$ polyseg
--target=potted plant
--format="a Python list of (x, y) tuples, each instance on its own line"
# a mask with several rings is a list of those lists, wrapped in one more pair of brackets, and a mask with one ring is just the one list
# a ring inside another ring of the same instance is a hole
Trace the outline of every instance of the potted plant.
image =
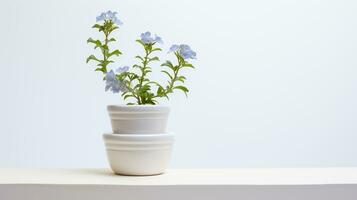
[[(189, 91), (184, 85), (186, 78), (182, 75), (182, 71), (186, 68), (195, 68), (189, 61), (191, 59), (196, 59), (196, 54), (189, 46), (184, 44), (171, 46), (168, 52), (176, 57), (174, 62), (167, 60), (158, 66), (156, 65), (160, 61), (158, 53), (163, 50), (158, 46), (164, 43), (160, 37), (149, 32), (142, 33), (136, 41), (143, 49), (143, 54), (135, 56), (137, 63), (131, 67), (127, 66), (118, 67), (114, 71), (111, 67), (114, 62), (114, 58), (118, 58), (122, 53), (119, 49), (112, 49), (111, 44), (117, 41), (111, 34), (123, 24), (117, 16), (117, 12), (108, 11), (100, 14), (96, 19), (96, 24), (92, 27), (103, 34), (103, 38), (99, 39), (88, 38), (87, 42), (93, 45), (95, 49), (99, 49), (99, 55), (90, 55), (86, 61), (96, 63), (96, 71), (100, 72), (105, 83), (105, 90), (120, 94), (127, 105), (108, 105), (107, 108), (111, 121), (112, 133), (105, 133), (103, 136), (106, 146), (108, 159), (112, 169), (116, 174), (131, 175), (153, 175), (163, 173), (169, 162), (174, 140), (173, 134), (167, 131), (167, 122), (170, 110), (169, 106), (158, 105), (158, 99), (163, 98), (169, 99), (169, 95), (179, 90), (183, 92), (186, 96)], [(165, 85), (150, 79), (147, 76), (155, 70), (158, 70), (169, 79)]]

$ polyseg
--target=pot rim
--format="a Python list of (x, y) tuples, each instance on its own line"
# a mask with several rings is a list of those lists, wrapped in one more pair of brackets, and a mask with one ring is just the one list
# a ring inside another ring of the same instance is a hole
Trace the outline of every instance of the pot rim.
[(128, 105), (121, 104), (117, 105), (107, 105), (107, 110), (110, 111), (160, 111), (168, 111), (170, 110), (170, 106), (164, 105)]

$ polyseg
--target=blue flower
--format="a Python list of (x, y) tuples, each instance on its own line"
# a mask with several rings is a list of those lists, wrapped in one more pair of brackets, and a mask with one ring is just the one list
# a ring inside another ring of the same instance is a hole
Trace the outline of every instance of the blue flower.
[(148, 31), (144, 33), (143, 33), (139, 36), (141, 37), (141, 41), (145, 44), (152, 44), (157, 42), (158, 43), (162, 44), (163, 42), (162, 38), (156, 35), (155, 34), (155, 38), (153, 37), (152, 36), (150, 32)]
[(178, 52), (181, 56), (182, 57), (185, 59), (196, 59), (196, 52), (195, 52), (190, 48), (191, 47), (185, 44), (180, 44), (182, 45), (172, 45), (170, 48), (169, 53), (172, 52)]
[(153, 38), (151, 37), (151, 33), (147, 31), (148, 32), (143, 33), (140, 35), (141, 39), (141, 40), (144, 44), (148, 44), (153, 42)]
[(185, 59), (196, 59), (196, 52), (193, 51), (190, 47), (190, 46), (183, 44), (181, 44), (180, 47), (180, 52), (179, 52), (181, 56)]
[(116, 18), (115, 17), (114, 23), (118, 25), (123, 25), (123, 23), (120, 19)]
[(109, 19), (113, 19), (117, 17), (116, 16), (117, 12), (113, 12), (109, 10), (109, 11), (106, 12), (106, 14)]
[(102, 12), (98, 17), (97, 15), (96, 20), (97, 22), (101, 21), (110, 20), (118, 25), (122, 25), (123, 24), (121, 20), (116, 17), (117, 13), (118, 12), (113, 12), (109, 10), (110, 11), (104, 12)]
[(122, 66), (124, 67), (120, 67), (117, 69), (116, 70), (117, 73), (121, 73), (125, 72), (129, 70), (129, 66)]
[(178, 49), (179, 51), (179, 45), (172, 45), (170, 48), (168, 53), (177, 51)]
[(157, 35), (155, 35), (155, 37), (154, 41), (158, 43), (163, 44), (163, 42), (162, 38)]
[(125, 92), (127, 90), (124, 84), (116, 78), (116, 74), (112, 71), (114, 70), (109, 70), (111, 71), (107, 73), (105, 78), (106, 80), (106, 84), (105, 91), (108, 91), (109, 89), (114, 93)]
[(98, 22), (101, 21), (106, 20), (106, 13), (102, 12), (99, 16), (96, 17), (96, 21)]

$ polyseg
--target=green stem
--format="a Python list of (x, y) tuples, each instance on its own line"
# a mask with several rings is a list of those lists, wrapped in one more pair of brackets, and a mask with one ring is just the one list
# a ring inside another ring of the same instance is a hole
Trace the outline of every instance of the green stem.
[[(140, 90), (142, 88), (143, 84), (146, 74), (145, 69), (146, 71), (147, 65), (149, 62), (148, 58), (151, 52), (152, 51), (145, 50), (145, 55), (143, 63), (142, 61), (143, 67), (141, 69), (141, 75), (139, 79), (139, 83), (138, 90)], [(138, 101), (137, 101), (139, 105), (143, 103), (143, 99), (139, 96)]]
[(178, 74), (179, 71), (182, 65), (182, 64), (178, 56), (176, 56), (178, 61), (177, 69), (175, 70), (174, 71), (174, 75), (169, 84), (169, 86), (165, 93), (165, 95), (170, 94), (168, 93), (173, 93), (173, 90), (174, 84), (176, 81)]
[[(138, 95), (137, 95), (132, 87), (132, 81), (135, 79), (131, 78), (130, 77), (131, 76), (127, 75), (122, 79), (127, 79), (125, 78), (129, 77), (129, 80), (128, 82), (124, 82), (126, 86), (126, 87), (129, 91), (129, 94), (130, 92), (132, 96), (137, 100), (137, 101), (139, 105), (140, 99)], [(124, 94), (126, 93), (122, 93), (122, 96), (126, 96)]]
[(169, 87), (166, 93), (167, 94), (174, 92), (173, 91), (174, 84), (176, 80), (179, 69), (179, 67), (174, 73), (173, 79), (171, 81), (169, 85)]
[(103, 56), (103, 60), (105, 64), (103, 66), (103, 73), (107, 73), (108, 57), (108, 49), (107, 51), (108, 45), (108, 38), (109, 34), (106, 32), (104, 32), (105, 36), (104, 45), (106, 48), (103, 48), (102, 52)]
[(146, 53), (144, 54), (146, 54), (144, 58), (144, 61), (141, 63), (143, 63), (143, 67), (141, 69), (141, 73), (142, 73), (140, 78), (139, 81), (139, 88), (143, 87), (142, 86), (142, 84), (144, 80), (146, 74), (145, 71), (147, 67), (148, 61), (148, 57), (151, 52), (148, 52), (146, 49)]

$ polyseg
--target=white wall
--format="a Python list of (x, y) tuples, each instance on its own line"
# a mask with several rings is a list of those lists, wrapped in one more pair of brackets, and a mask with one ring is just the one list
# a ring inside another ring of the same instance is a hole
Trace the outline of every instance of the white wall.
[[(173, 43), (188, 43), (198, 52), (197, 69), (189, 74), (188, 86), (191, 90), (188, 100), (180, 93), (169, 103), (173, 109), (168, 127), (178, 135), (172, 163), (174, 168), (223, 167), (294, 167), (329, 166), (357, 166), (357, 128), (356, 123), (357, 55), (357, 3), (353, 1), (280, 1), (276, 0), (230, 1), (226, 0), (214, 1), (171, 1), (159, 0), (145, 1), (133, 0), (117, 1), (59, 0), (55, 1), (45, 0), (0, 0), (0, 7), (0, 92), (0, 167), (103, 167), (107, 165), (101, 134), (110, 130), (110, 126), (105, 105), (123, 103), (119, 96), (104, 92), (104, 84), (92, 66), (85, 64), (85, 57), (94, 51), (85, 41), (88, 37), (98, 35), (90, 28), (99, 12), (110, 9), (118, 11), (125, 25), (116, 34), (120, 42), (119, 47), (125, 53), (118, 65), (133, 64), (133, 57), (140, 49), (134, 41), (141, 32), (148, 30), (163, 36), (166, 50)], [(162, 52), (163, 59), (169, 58)]]

